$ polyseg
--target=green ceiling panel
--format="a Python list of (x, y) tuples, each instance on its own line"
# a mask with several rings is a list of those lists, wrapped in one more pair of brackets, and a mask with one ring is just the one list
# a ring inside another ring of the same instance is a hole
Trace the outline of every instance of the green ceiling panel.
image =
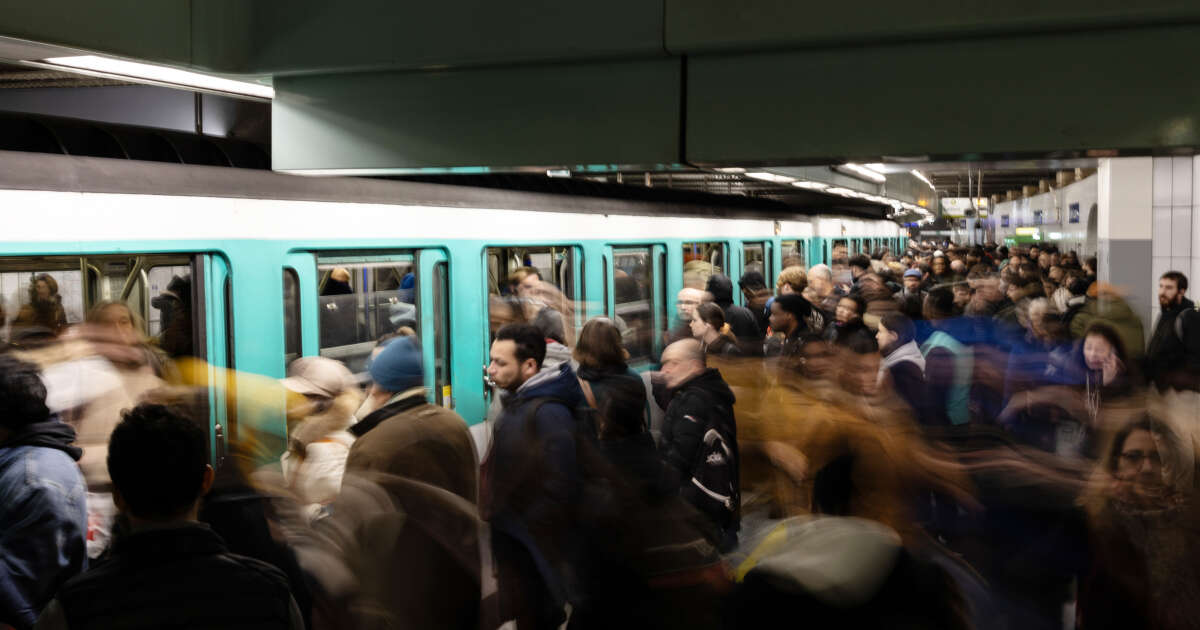
[(408, 172), (412, 169), (610, 164), (671, 164), (679, 162), (680, 61), (664, 59), (591, 64), (504, 67), (435, 72), (394, 72), (278, 77), (272, 111), (273, 169), (287, 171)]
[(0, 35), (165, 63), (184, 64), (190, 62), (190, 0), (107, 0), (103, 2), (76, 0), (39, 0), (31, 2), (6, 2), (0, 10)]
[[(370, 69), (414, 69), (432, 66), (454, 66), (659, 55), (666, 55), (662, 47), (663, 0), (614, 0), (603, 3), (563, 2), (559, 0), (526, 0), (514, 3), (489, 0), (452, 0), (441, 2), (397, 2), (393, 0), (253, 0), (207, 0), (197, 3), (197, 64), (232, 72), (261, 73), (323, 72)], [(230, 32), (237, 40), (238, 54), (228, 54)]]
[(957, 38), (999, 33), (1026, 34), (1038, 32), (1200, 21), (1200, 3), (1192, 0), (1056, 0), (1049, 2), (1042, 0), (927, 0), (919, 3), (876, 0), (853, 2), (800, 2), (792, 0), (666, 0), (665, 47), (676, 54), (737, 50), (753, 51), (768, 48), (790, 48), (819, 45), (940, 38)]
[(814, 163), (904, 155), (957, 156), (1092, 149), (1141, 149), (1200, 145), (1200, 65), (1195, 63), (1195, 47), (1200, 38), (1200, 26), (1181, 26), (1034, 36), (740, 55), (690, 57), (688, 62), (686, 160), (700, 164), (737, 162)]

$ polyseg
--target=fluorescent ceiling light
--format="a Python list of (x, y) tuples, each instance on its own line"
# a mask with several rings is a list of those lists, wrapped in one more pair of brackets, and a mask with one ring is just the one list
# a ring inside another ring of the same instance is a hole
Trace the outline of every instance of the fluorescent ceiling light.
[(876, 171), (861, 165), (854, 163), (847, 163), (842, 165), (843, 168), (874, 182), (881, 183), (886, 181), (886, 177), (882, 174)]
[(829, 185), (824, 183), (811, 181), (797, 181), (792, 183), (793, 186), (813, 190), (823, 190), (829, 187)]
[(832, 194), (843, 196), (852, 196), (851, 193), (855, 192), (848, 189), (840, 187), (834, 187), (826, 190), (825, 192)]
[(764, 181), (784, 184), (794, 182), (795, 178), (775, 174), (768, 172), (748, 172), (744, 174), (748, 177)]
[(881, 163), (868, 163), (861, 166), (865, 166), (864, 167), (881, 174), (885, 174), (885, 165)]
[(935, 186), (932, 183), (923, 173), (916, 169), (911, 169), (910, 173), (919, 179), (930, 187), (931, 189), (936, 190)]
[(722, 168), (716, 168), (715, 171), (723, 173), (745, 173), (746, 169), (741, 167), (724, 167)]
[(248, 96), (271, 100), (274, 96), (274, 88), (260, 84), (233, 80), (184, 70), (91, 55), (81, 56), (47, 58), (42, 60), (43, 64), (60, 68), (68, 68), (87, 73), (91, 73), (134, 81), (207, 91)]

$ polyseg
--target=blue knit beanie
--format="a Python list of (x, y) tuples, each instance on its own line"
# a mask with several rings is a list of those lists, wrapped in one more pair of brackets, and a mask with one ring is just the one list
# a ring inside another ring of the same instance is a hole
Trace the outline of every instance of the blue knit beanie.
[(424, 385), (423, 358), (420, 346), (412, 337), (401, 337), (393, 340), (372, 360), (368, 370), (375, 384), (386, 391), (399, 392)]

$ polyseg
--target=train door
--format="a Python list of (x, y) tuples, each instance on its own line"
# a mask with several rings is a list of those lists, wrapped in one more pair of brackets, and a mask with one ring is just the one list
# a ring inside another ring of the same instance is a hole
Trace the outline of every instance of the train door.
[[(770, 286), (773, 274), (772, 257), (772, 243), (768, 241), (761, 241), (757, 242), (742, 242), (742, 274), (749, 272), (756, 272), (762, 275), (765, 284)], [(735, 299), (738, 304), (745, 305), (745, 297), (741, 290), (737, 290)]]
[(605, 311), (620, 331), (624, 345), (630, 356), (630, 365), (635, 368), (650, 365), (661, 352), (667, 325), (665, 294), (665, 249), (662, 245), (631, 246), (607, 246), (605, 257), (611, 266), (606, 273), (606, 281), (613, 285), (607, 292)]
[(722, 242), (688, 242), (682, 244), (683, 254), (683, 287), (704, 289), (710, 276), (715, 273), (728, 275), (726, 243)]
[(284, 364), (301, 355), (317, 355), (341, 361), (364, 383), (369, 379), (366, 365), (379, 344), (397, 336), (410, 336), (418, 339), (422, 347), (427, 397), (434, 404), (453, 406), (449, 340), (448, 259), (442, 249), (422, 249), (363, 252), (344, 251), (292, 253), (282, 271), (284, 303)]
[(782, 268), (796, 266), (807, 267), (807, 261), (806, 250), (807, 244), (804, 239), (797, 239), (795, 240), (785, 240), (781, 242), (781, 246), (782, 252), (781, 257)]

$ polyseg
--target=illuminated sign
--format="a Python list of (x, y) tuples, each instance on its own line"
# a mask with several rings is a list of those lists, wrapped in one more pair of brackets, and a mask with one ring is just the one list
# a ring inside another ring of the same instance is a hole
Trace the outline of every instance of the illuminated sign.
[(1035, 227), (1018, 227), (1015, 229), (1015, 233), (1020, 236), (1033, 236), (1035, 237), (1039, 235), (1039, 228)]

